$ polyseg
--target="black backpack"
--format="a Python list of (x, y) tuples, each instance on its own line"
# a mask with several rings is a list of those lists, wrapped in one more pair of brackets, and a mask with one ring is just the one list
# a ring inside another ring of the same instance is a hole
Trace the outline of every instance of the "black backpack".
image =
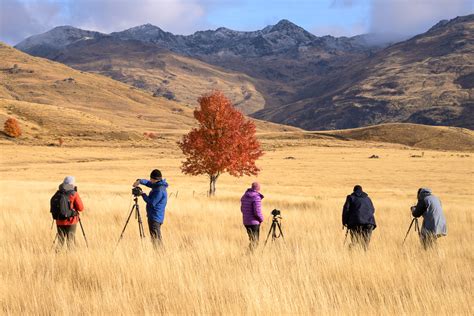
[(73, 190), (69, 191), (59, 190), (53, 195), (50, 201), (50, 211), (53, 219), (58, 220), (67, 220), (76, 215), (76, 213), (72, 207), (70, 201), (70, 196), (76, 192)]

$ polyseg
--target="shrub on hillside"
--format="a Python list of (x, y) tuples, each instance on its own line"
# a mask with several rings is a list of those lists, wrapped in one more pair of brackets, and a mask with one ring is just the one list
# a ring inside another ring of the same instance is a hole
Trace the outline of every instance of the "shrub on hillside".
[(158, 134), (155, 132), (144, 132), (144, 134), (145, 138), (152, 139), (156, 139), (158, 138)]
[(16, 138), (22, 135), (21, 129), (18, 122), (15, 118), (9, 118), (5, 121), (4, 128), (4, 133), (9, 136), (15, 138)]

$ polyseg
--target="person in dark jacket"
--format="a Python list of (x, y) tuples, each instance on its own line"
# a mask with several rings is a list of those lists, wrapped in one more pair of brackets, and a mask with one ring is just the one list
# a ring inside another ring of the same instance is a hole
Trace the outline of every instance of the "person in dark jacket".
[(79, 213), (77, 212), (82, 212), (84, 210), (84, 206), (79, 194), (75, 185), (75, 177), (71, 176), (67, 176), (59, 187), (59, 191), (63, 192), (68, 194), (70, 206), (78, 214), (70, 218), (62, 220), (56, 219), (58, 243), (56, 250), (57, 251), (63, 248), (65, 242), (67, 242), (68, 249), (73, 249), (76, 243), (75, 240), (75, 235), (77, 224), (79, 220)]
[(146, 209), (150, 234), (152, 241), (155, 246), (161, 245), (162, 242), (161, 227), (164, 221), (166, 205), (167, 205), (167, 190), (168, 184), (165, 179), (162, 178), (162, 174), (159, 169), (155, 169), (151, 172), (149, 180), (143, 179), (137, 179), (133, 186), (136, 187), (141, 184), (146, 186), (152, 189), (148, 195), (143, 192), (142, 197), (146, 204)]
[(249, 248), (251, 252), (258, 246), (259, 240), (259, 234), (260, 226), (264, 219), (262, 212), (262, 200), (264, 197), (260, 192), (260, 186), (258, 182), (253, 182), (251, 188), (247, 189), (241, 199), (241, 210), (243, 217), (243, 224), (245, 227), (250, 240)]
[(374, 215), (375, 211), (373, 204), (367, 193), (363, 192), (361, 185), (356, 185), (353, 190), (352, 194), (347, 196), (346, 201), (343, 208), (342, 219), (343, 226), (347, 227), (350, 233), (351, 239), (351, 248), (358, 244), (362, 246), (364, 250), (368, 249), (369, 244), (372, 232), (376, 227)]
[(418, 202), (416, 206), (412, 208), (412, 215), (417, 218), (423, 215), (423, 222), (420, 233), (420, 240), (425, 250), (436, 246), (436, 242), (439, 237), (447, 235), (447, 227), (445, 218), (442, 207), (441, 202), (437, 197), (433, 195), (431, 190), (427, 188), (419, 188), (417, 195)]

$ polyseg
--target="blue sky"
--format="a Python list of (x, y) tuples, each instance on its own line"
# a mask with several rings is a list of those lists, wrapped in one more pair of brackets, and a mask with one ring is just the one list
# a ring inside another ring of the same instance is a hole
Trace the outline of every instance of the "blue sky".
[(176, 34), (190, 34), (198, 30), (213, 29), (222, 26), (237, 30), (256, 30), (275, 23), (282, 19), (287, 19), (316, 35), (350, 36), (365, 33), (393, 33), (407, 35), (414, 35), (425, 31), (440, 20), (453, 18), (459, 15), (473, 14), (474, 8), (474, 0), (0, 0), (0, 40), (10, 44), (15, 44), (29, 36), (44, 32), (58, 25), (71, 25), (76, 27), (108, 33), (147, 23), (151, 23)]
[(369, 1), (361, 1), (353, 2), (352, 5), (344, 5), (344, 1), (339, 3), (332, 0), (322, 0), (316, 1), (306, 0), (294, 1), (272, 0), (247, 0), (239, 1), (238, 5), (228, 5), (224, 7), (218, 7), (210, 11), (208, 17), (209, 23), (213, 25), (225, 25), (230, 28), (238, 30), (253, 30), (260, 29), (268, 25), (277, 23), (280, 19), (287, 19), (310, 31), (319, 35), (325, 35), (327, 32), (338, 33), (337, 35), (351, 35), (358, 34), (367, 30), (369, 26), (369, 22), (370, 8)]

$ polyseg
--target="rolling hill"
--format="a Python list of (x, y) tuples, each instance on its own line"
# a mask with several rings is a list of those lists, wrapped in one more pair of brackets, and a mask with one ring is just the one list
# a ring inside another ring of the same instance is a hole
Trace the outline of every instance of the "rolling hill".
[[(50, 142), (60, 137), (68, 137), (89, 140), (111, 141), (142, 140), (144, 131), (156, 132), (158, 136), (168, 134), (181, 134), (195, 125), (191, 107), (160, 97), (154, 97), (149, 93), (101, 75), (76, 70), (62, 64), (41, 58), (32, 57), (0, 42), (0, 119), (2, 124), (9, 115), (18, 118), (25, 134), (25, 139), (34, 139), (38, 143)], [(258, 131), (276, 131), (293, 130), (293, 128), (270, 123), (257, 121)]]
[(353, 140), (399, 144), (422, 149), (463, 151), (474, 152), (474, 131), (467, 129), (454, 127), (432, 126), (404, 123), (392, 123), (390, 124), (384, 124), (360, 128), (333, 131), (329, 131), (330, 134), (335, 136)]
[(252, 80), (247, 75), (208, 64), (201, 61), (177, 54), (148, 42), (140, 41), (127, 37), (109, 36), (101, 33), (81, 30), (68, 26), (55, 28), (47, 33), (32, 37), (15, 47), (35, 56), (47, 58), (67, 65), (78, 70), (99, 73), (147, 91), (156, 96), (162, 96), (169, 99), (194, 106), (197, 98), (205, 91), (217, 89), (223, 92), (233, 101), (235, 106), (245, 113), (252, 113), (264, 108), (265, 102), (263, 96), (256, 89)]

